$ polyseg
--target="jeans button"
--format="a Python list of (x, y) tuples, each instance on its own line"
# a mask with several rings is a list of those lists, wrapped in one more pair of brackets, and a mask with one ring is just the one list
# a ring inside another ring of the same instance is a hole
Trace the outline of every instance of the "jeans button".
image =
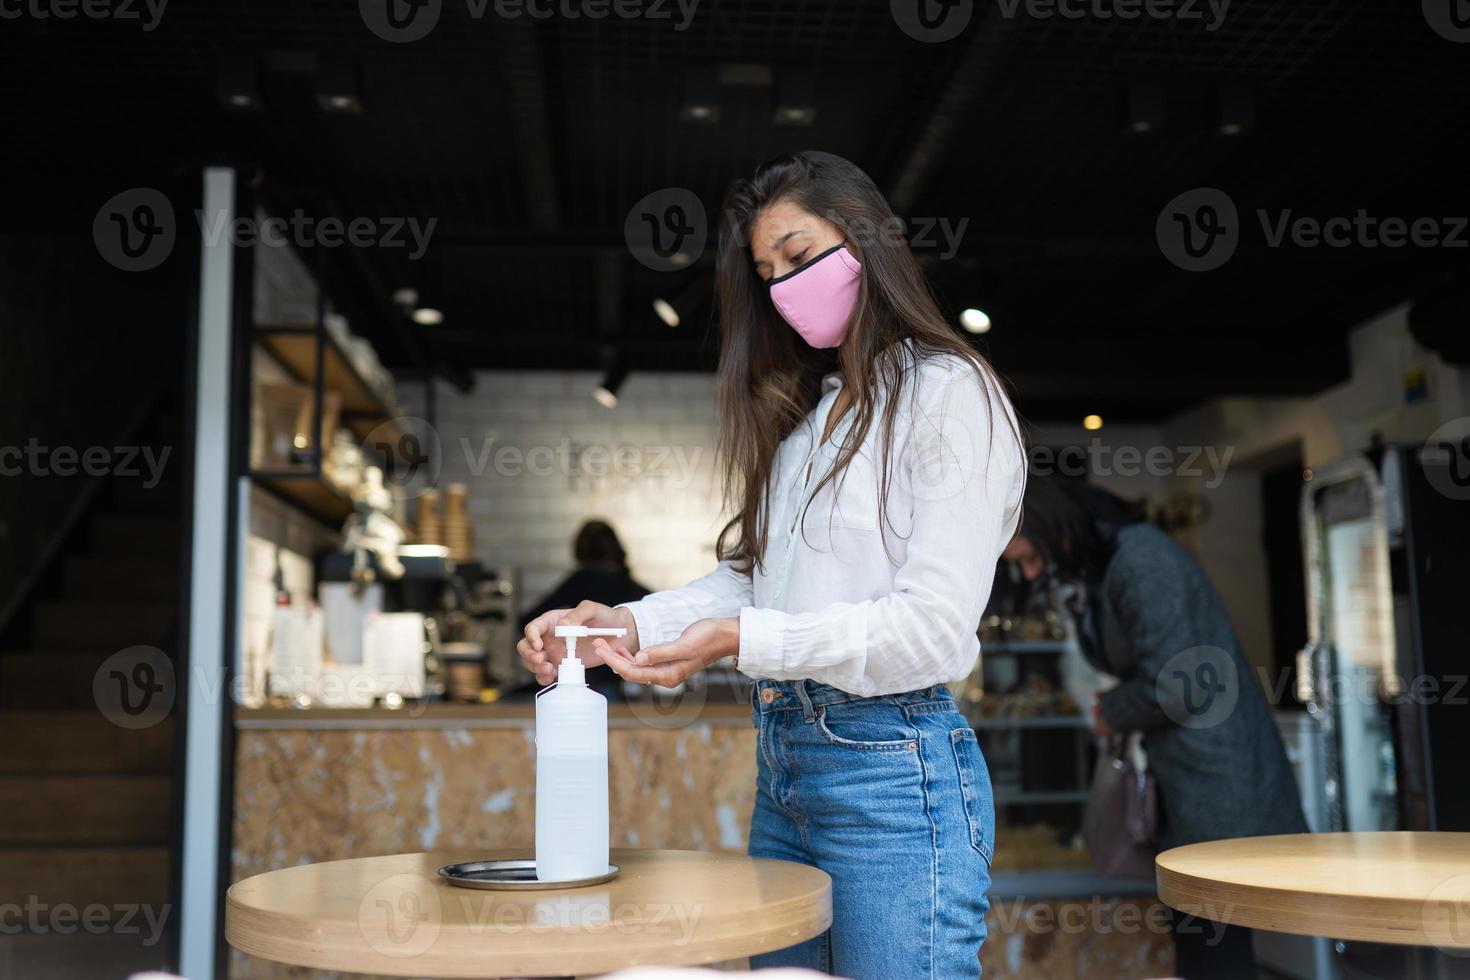
[(761, 691), (761, 701), (766, 704), (772, 703), (775, 699), (777, 695), (775, 691), (768, 688)]

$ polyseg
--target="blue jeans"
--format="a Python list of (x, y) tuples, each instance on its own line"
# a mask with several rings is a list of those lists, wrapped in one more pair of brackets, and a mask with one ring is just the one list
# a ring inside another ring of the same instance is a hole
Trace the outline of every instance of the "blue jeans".
[(752, 958), (752, 968), (800, 966), (857, 980), (953, 980), (979, 977), (978, 951), (984, 939), (994, 835), (994, 805), (988, 772), (972, 729), (943, 685), (897, 695), (861, 698), (815, 681), (759, 681), (752, 690), (752, 717), (758, 731), (758, 782), (748, 853), (803, 863), (825, 870), (833, 881), (833, 923), (827, 933), (798, 945)]

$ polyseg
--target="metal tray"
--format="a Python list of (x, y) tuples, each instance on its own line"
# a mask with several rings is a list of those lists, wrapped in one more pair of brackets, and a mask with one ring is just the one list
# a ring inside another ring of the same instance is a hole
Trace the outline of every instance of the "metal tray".
[(438, 870), (439, 877), (452, 885), (468, 888), (490, 890), (546, 890), (587, 886), (607, 881), (619, 875), (620, 867), (611, 863), (606, 873), (583, 878), (554, 881), (543, 881), (536, 878), (534, 859), (513, 859), (464, 862), (443, 867)]

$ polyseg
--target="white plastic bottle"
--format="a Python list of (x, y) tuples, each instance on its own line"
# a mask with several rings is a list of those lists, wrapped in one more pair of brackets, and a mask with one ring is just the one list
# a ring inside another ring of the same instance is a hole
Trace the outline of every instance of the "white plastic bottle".
[(625, 636), (626, 630), (559, 625), (554, 632), (566, 640), (567, 654), (559, 666), (556, 685), (538, 694), (536, 701), (536, 792), (535, 855), (537, 878), (544, 881), (572, 880), (606, 874), (609, 866), (609, 831), (607, 717), (607, 700), (586, 685), (584, 664), (575, 656), (576, 638), (590, 636)]

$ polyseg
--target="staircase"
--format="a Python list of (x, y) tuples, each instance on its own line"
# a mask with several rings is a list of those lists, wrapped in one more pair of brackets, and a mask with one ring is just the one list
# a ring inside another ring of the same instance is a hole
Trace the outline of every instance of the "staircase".
[[(27, 648), (0, 651), (0, 916), (0, 978), (111, 978), (165, 966), (168, 942), (164, 930), (177, 914), (169, 896), (174, 713), (147, 727), (130, 728), (114, 723), (118, 710), (104, 695), (105, 712), (94, 695), (93, 682), (106, 658), (131, 646), (150, 646), (174, 656), (180, 607), (180, 455), (176, 450), (159, 485), (149, 488), (139, 479), (111, 478), (82, 533), (84, 553), (66, 557), (54, 593), (33, 603)], [(174, 425), (173, 435), (154, 433), (153, 444), (181, 445)]]

